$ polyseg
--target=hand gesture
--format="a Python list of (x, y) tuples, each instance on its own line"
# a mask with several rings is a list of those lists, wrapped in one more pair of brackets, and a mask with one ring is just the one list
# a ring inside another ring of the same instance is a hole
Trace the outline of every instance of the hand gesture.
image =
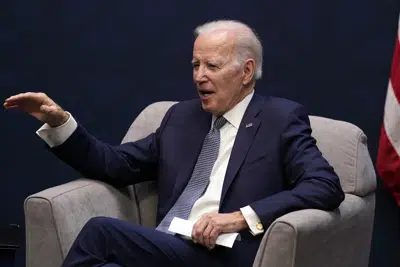
[(29, 114), (37, 119), (42, 122), (48, 124), (52, 127), (56, 127), (61, 125), (65, 123), (69, 118), (69, 114), (63, 110), (63, 109), (44, 93), (35, 93), (29, 92), (12, 96), (5, 100), (4, 106), (7, 110), (18, 109), (23, 111)]

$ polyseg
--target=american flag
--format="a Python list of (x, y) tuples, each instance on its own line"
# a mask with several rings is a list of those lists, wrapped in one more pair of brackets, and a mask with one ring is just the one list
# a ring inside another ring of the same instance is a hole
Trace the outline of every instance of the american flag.
[(392, 64), (391, 71), (384, 110), (384, 117), (379, 144), (377, 162), (377, 170), (380, 176), (397, 202), (398, 206), (400, 206), (400, 17), (399, 19), (399, 24)]

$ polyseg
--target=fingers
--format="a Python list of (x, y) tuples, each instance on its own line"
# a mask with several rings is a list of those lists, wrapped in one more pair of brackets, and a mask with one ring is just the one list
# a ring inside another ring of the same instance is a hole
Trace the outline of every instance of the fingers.
[(212, 249), (214, 248), (216, 244), (216, 240), (219, 235), (221, 231), (218, 227), (214, 227), (211, 232), (209, 236), (209, 248)]
[(20, 107), (17, 105), (13, 105), (9, 104), (9, 105), (4, 104), (4, 107), (8, 110), (17, 109)]
[(28, 92), (26, 93), (21, 93), (10, 97), (5, 100), (7, 102), (16, 102), (21, 100), (22, 99), (33, 96), (34, 93)]
[(42, 93), (27, 92), (25, 93), (21, 93), (10, 97), (5, 100), (5, 103), (16, 103), (30, 98), (33, 99), (40, 99), (44, 100), (47, 96), (46, 94)]
[(9, 109), (18, 108), (19, 105), (17, 103), (13, 102), (11, 102), (5, 101), (3, 105), (5, 107), (3, 108)]
[(15, 101), (20, 98), (21, 98), (21, 95), (23, 94), (19, 94), (12, 96), (6, 99), (5, 102), (10, 102)]
[(206, 247), (210, 249), (212, 249), (215, 247), (216, 241), (217, 238), (221, 231), (219, 225), (216, 224), (211, 217), (206, 228), (203, 233), (203, 242)]
[(213, 249), (215, 246), (216, 240), (218, 236), (221, 232), (220, 228), (218, 224), (214, 222), (212, 214), (205, 214), (196, 222), (193, 228), (192, 234), (192, 238), (195, 243), (199, 243), (205, 246), (209, 249)]
[(192, 238), (195, 243), (205, 244), (203, 242), (203, 233), (206, 228), (208, 224), (208, 220), (207, 222), (204, 218), (205, 217), (201, 217), (195, 224), (192, 231)]
[[(46, 94), (42, 93), (38, 93), (29, 92), (25, 93), (21, 93), (10, 97), (6, 99), (3, 105), (5, 109), (21, 109), (29, 113), (32, 111), (39, 111), (40, 106), (43, 105), (55, 105), (55, 103), (48, 98)], [(49, 112), (52, 110), (48, 110)]]
[(4, 107), (13, 106), (11, 105), (16, 105), (21, 102), (20, 98), (12, 97), (7, 99), (6, 99), (3, 105)]
[(203, 233), (203, 245), (210, 249), (212, 248), (211, 246), (211, 242), (210, 242), (211, 240), (210, 235), (213, 230), (213, 225), (210, 223), (209, 222)]
[(19, 104), (24, 100), (24, 96), (23, 94), (19, 94), (10, 97), (6, 99), (3, 105), (6, 109), (15, 109), (19, 107), (20, 106)]
[(24, 96), (21, 95), (23, 94), (19, 94), (14, 96), (13, 96), (6, 99), (3, 105), (5, 109), (16, 109), (20, 107), (20, 105), (23, 101), (24, 100)]

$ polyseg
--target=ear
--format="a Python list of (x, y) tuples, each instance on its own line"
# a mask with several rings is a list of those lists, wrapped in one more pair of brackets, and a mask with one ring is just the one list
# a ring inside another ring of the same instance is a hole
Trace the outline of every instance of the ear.
[(242, 83), (246, 86), (247, 85), (253, 81), (254, 74), (255, 70), (255, 63), (254, 59), (250, 58), (251, 59), (247, 59), (244, 65), (243, 72), (244, 75)]

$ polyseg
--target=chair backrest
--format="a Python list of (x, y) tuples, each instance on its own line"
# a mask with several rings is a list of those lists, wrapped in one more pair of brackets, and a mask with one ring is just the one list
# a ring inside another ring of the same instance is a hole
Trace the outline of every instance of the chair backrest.
[[(160, 125), (163, 118), (169, 108), (177, 102), (167, 101), (162, 102), (158, 102), (151, 104), (144, 109), (133, 122), (123, 139), (122, 143), (137, 141), (156, 131), (156, 130)], [(142, 226), (151, 227), (156, 227), (156, 211), (158, 198), (157, 195), (157, 188), (155, 182), (145, 182), (128, 187), (128, 189), (132, 199), (136, 200), (138, 214), (135, 215)]]
[[(362, 197), (371, 193), (376, 189), (376, 178), (374, 169), (367, 145), (367, 138), (360, 128), (350, 123), (316, 116), (310, 116), (310, 121), (313, 132), (312, 135), (317, 141), (317, 145), (325, 157), (335, 170), (340, 179), (343, 190), (347, 193), (357, 195)], [(145, 108), (134, 121), (123, 139), (122, 143), (138, 140), (145, 137), (155, 131), (159, 126), (165, 114), (169, 108), (177, 102), (167, 101), (154, 103)], [(140, 222), (143, 226), (154, 227), (155, 223), (157, 202), (156, 184), (147, 182), (136, 185), (130, 188), (131, 195), (137, 202)]]
[(333, 167), (338, 175), (344, 192), (360, 196), (365, 196), (373, 192), (376, 187), (376, 176), (375, 171), (368, 149), (366, 136), (360, 128), (350, 123), (317, 116), (310, 116), (310, 120), (312, 131), (312, 136), (316, 139), (318, 147), (324, 156)]

